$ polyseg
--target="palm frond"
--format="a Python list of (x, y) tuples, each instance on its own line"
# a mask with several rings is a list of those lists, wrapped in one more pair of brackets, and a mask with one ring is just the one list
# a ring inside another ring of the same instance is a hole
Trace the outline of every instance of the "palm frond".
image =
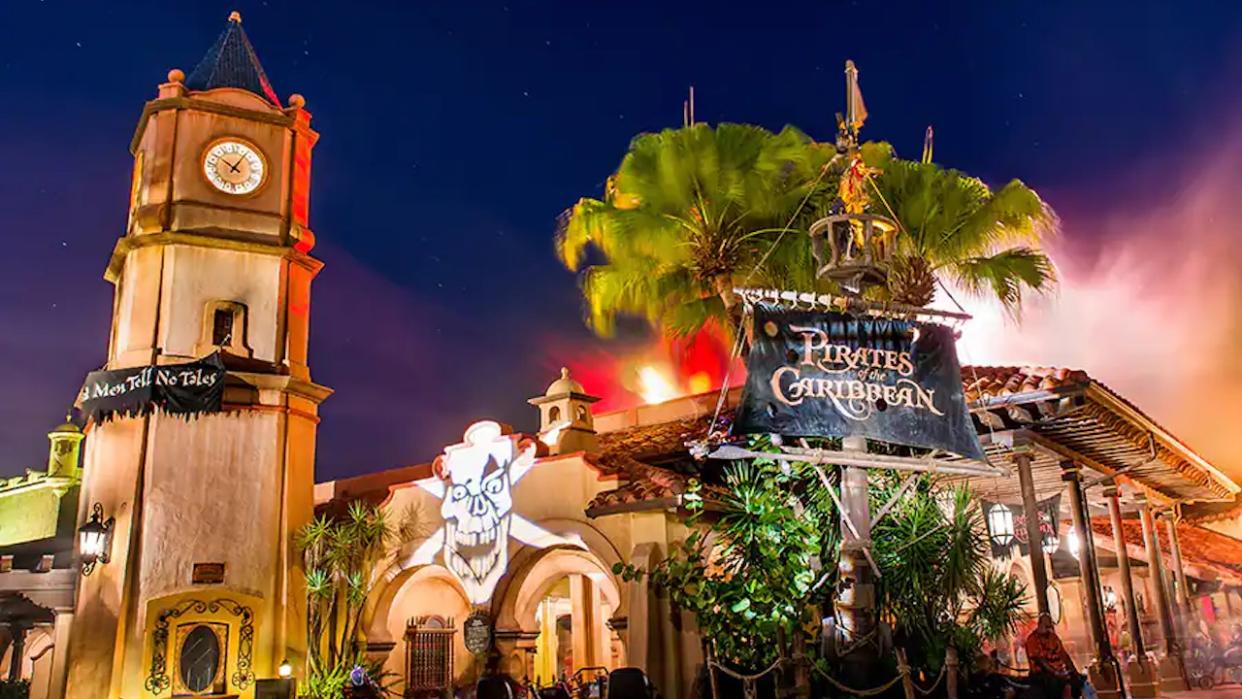
[(948, 272), (965, 291), (977, 296), (987, 295), (996, 298), (1006, 310), (1016, 315), (1020, 311), (1026, 291), (1041, 293), (1049, 292), (1056, 282), (1056, 273), (1054, 265), (1044, 253), (1025, 247), (1014, 247), (988, 256), (974, 257), (960, 260), (949, 266)]

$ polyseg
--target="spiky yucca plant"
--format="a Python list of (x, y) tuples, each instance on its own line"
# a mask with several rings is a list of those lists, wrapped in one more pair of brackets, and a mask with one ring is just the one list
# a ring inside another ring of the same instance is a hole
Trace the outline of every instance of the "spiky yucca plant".
[(307, 604), (307, 623), (306, 693), (314, 699), (338, 699), (344, 679), (354, 666), (366, 663), (357, 644), (363, 612), (382, 561), (394, 554), (400, 544), (417, 537), (422, 530), (417, 510), (407, 510), (399, 523), (393, 525), (385, 509), (360, 501), (352, 501), (341, 516), (320, 515), (299, 530), (296, 543), (302, 553)]

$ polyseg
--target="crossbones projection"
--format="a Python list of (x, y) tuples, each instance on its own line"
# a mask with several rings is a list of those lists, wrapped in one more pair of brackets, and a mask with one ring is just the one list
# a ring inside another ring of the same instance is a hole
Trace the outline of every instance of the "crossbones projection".
[(504, 435), (499, 423), (481, 420), (466, 429), (463, 443), (447, 447), (435, 463), (436, 476), (415, 482), (417, 486), (441, 500), (440, 513), (445, 523), (412, 553), (406, 565), (430, 565), (442, 551), (444, 565), (461, 583), (472, 604), (487, 603), (508, 566), (508, 537), (537, 549), (565, 545), (587, 549), (577, 535), (560, 536), (546, 530), (513, 512), (512, 487), (534, 466), (536, 445), (532, 443), (520, 444), (516, 435)]

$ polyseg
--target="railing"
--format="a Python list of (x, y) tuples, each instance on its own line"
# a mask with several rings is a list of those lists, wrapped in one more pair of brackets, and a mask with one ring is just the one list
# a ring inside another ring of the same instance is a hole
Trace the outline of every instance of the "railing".
[(869, 284), (883, 284), (887, 279), (888, 266), (895, 249), (897, 226), (891, 219), (875, 214), (850, 214), (846, 213), (826, 217), (817, 221), (809, 227), (813, 253), (818, 265), (817, 276), (829, 278), (851, 287), (856, 291)]

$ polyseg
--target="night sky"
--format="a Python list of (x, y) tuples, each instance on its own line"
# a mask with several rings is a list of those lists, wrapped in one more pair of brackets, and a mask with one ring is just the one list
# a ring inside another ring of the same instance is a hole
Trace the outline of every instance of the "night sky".
[[(171, 67), (191, 71), (236, 8), (278, 94), (303, 93), (322, 138), (315, 152), (311, 223), (326, 267), (314, 286), (311, 362), (314, 379), (338, 391), (321, 409), (319, 480), (428, 460), (475, 418), (493, 417), (530, 429), (536, 416), (524, 399), (541, 392), (562, 364), (632, 346), (595, 341), (583, 326), (575, 279), (552, 256), (555, 216), (582, 195), (597, 196), (635, 133), (679, 125), (686, 86), (696, 86), (698, 120), (754, 122), (774, 129), (791, 122), (819, 138), (832, 138), (833, 113), (842, 109), (842, 63), (856, 60), (870, 116), (863, 136), (892, 141), (902, 155), (917, 157), (925, 126), (935, 124), (937, 160), (997, 183), (1018, 176), (1045, 194), (1065, 222), (1064, 257), (1074, 269), (1093, 269), (1128, 234), (1115, 217), (1173, 206), (1170, 192), (1202, 169), (1194, 158), (1220, 155), (1223, 142), (1241, 134), (1242, 3), (1046, 2), (868, 2), (741, 3), (552, 1), (468, 2), (79, 2), (6, 0), (0, 56), (0, 241), (0, 473), (43, 466), (46, 430), (59, 421), (85, 375), (105, 359), (112, 290), (101, 274), (125, 221), (131, 162), (127, 147), (142, 108)], [(1084, 328), (1072, 342), (1108, 343), (1095, 328)], [(1164, 230), (1172, 250), (1183, 233)], [(1107, 378), (1113, 368), (1085, 366)]]

